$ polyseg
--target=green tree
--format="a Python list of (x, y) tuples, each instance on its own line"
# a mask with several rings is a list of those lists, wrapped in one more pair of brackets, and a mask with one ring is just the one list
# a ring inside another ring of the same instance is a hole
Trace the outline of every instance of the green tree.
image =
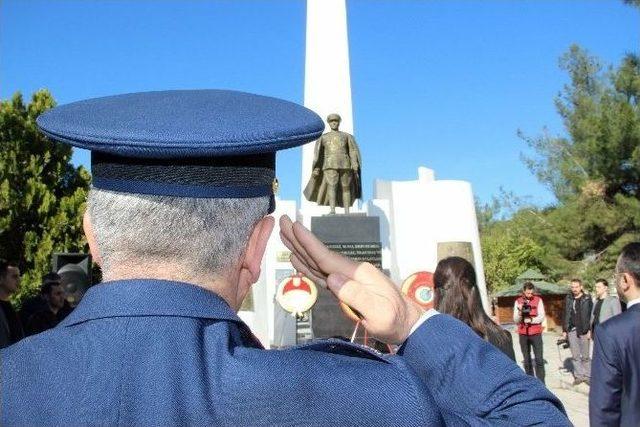
[(625, 243), (640, 240), (640, 200), (632, 197), (617, 195), (612, 202), (605, 202), (602, 198), (580, 196), (554, 207), (541, 209), (531, 206), (521, 206), (509, 219), (494, 221), (480, 233), (487, 281), (497, 285), (496, 290), (512, 282), (514, 276), (531, 267), (536, 267), (556, 281), (566, 281), (573, 277), (580, 277), (591, 285), (598, 278), (611, 278), (617, 257)]
[(56, 143), (43, 136), (37, 129), (35, 121), (40, 114), (56, 104), (48, 90), (40, 90), (33, 94), (30, 104), (25, 105), (21, 94), (17, 93), (9, 100), (0, 102), (0, 256), (18, 263), (23, 273), (21, 290), (13, 297), (18, 303), (26, 296), (37, 292), (42, 275), (50, 270), (52, 252), (73, 252), (86, 250), (86, 243), (82, 230), (82, 214), (90, 180), (89, 172), (82, 167), (74, 168), (70, 163), (72, 149), (68, 145)]
[(490, 292), (494, 292), (513, 285), (517, 276), (529, 268), (534, 267), (544, 271), (546, 267), (544, 261), (544, 249), (530, 237), (519, 233), (514, 227), (509, 227), (508, 220), (493, 227), (481, 236), (481, 240), (485, 277)]
[(527, 165), (536, 176), (553, 191), (561, 203), (579, 194), (601, 195), (610, 202), (617, 193), (640, 198), (640, 111), (638, 103), (640, 99), (640, 60), (633, 54), (626, 55), (619, 69), (604, 71), (598, 60), (579, 47), (575, 45), (561, 58), (560, 66), (569, 73), (570, 81), (555, 101), (557, 109), (563, 119), (567, 136), (551, 136), (545, 131), (542, 136), (524, 139), (535, 152), (537, 156), (524, 158)]
[(540, 136), (524, 139), (533, 150), (534, 156), (523, 158), (530, 170), (555, 193), (558, 201), (555, 206), (543, 209), (521, 203), (497, 204), (508, 207), (508, 219), (495, 218), (496, 204), (488, 205), (480, 210), (483, 228), (481, 235), (487, 280), (498, 288), (510, 283), (513, 277), (529, 267), (538, 267), (553, 279), (563, 281), (575, 276), (592, 283), (598, 277), (610, 278), (621, 247), (627, 242), (640, 239), (640, 70), (640, 61), (636, 55), (627, 54), (616, 69), (609, 67), (605, 70), (598, 60), (577, 46), (572, 46), (559, 63), (571, 79), (554, 102), (565, 125), (565, 136), (551, 136), (546, 130)]

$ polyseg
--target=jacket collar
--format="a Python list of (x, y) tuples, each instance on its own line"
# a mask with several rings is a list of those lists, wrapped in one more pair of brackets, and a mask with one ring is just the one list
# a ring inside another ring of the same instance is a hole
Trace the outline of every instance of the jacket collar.
[(87, 291), (79, 304), (75, 309), (60, 325), (69, 326), (93, 319), (115, 317), (146, 316), (169, 316), (202, 318), (242, 322), (232, 308), (218, 295), (201, 287), (187, 283), (150, 279), (136, 279), (107, 282), (94, 286)]
[(639, 306), (640, 304), (640, 298), (637, 298), (627, 302), (627, 308), (629, 309), (633, 307)]

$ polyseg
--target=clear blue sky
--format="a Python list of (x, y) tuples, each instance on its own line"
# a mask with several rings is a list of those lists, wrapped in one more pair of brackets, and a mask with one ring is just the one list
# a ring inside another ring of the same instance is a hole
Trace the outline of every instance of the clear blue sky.
[[(619, 0), (423, 1), (348, 0), (348, 11), (355, 132), (364, 157), (363, 186), (365, 199), (371, 197), (373, 178), (402, 180), (415, 179), (420, 164), (435, 169), (437, 178), (470, 180), (477, 196), (486, 202), (502, 187), (541, 205), (553, 203), (553, 195), (537, 182), (518, 158), (527, 146), (515, 136), (518, 129), (535, 136), (546, 125), (552, 134), (563, 133), (562, 124), (554, 108), (553, 99), (568, 79), (558, 67), (558, 57), (576, 42), (607, 63), (617, 63), (626, 52), (640, 50), (640, 12)], [(60, 104), (92, 97), (128, 92), (182, 88), (228, 88), (275, 96), (303, 103), (305, 0), (220, 1), (123, 1), (4, 0), (0, 4), (0, 95), (4, 100), (19, 90), (28, 98), (38, 88), (48, 88)], [(299, 197), (300, 149), (279, 154), (278, 171), (283, 199)], [(88, 153), (76, 152), (73, 162), (87, 164)]]

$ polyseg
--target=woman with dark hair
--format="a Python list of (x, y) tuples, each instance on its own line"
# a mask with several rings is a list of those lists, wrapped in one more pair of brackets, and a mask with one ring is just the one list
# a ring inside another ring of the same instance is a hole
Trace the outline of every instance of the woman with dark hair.
[(515, 354), (511, 334), (494, 323), (486, 313), (482, 305), (481, 298), (476, 282), (476, 275), (473, 266), (463, 258), (457, 257), (449, 257), (438, 262), (434, 277), (434, 285), (435, 289), (434, 296), (435, 309), (442, 313), (448, 314), (464, 322), (476, 332), (479, 336), (488, 341), (508, 356), (515, 361)]

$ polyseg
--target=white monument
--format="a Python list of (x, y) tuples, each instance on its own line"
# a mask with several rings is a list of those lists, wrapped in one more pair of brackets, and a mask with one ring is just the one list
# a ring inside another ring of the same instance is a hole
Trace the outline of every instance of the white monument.
[[(392, 280), (399, 285), (408, 277), (417, 272), (424, 271), (433, 272), (438, 262), (438, 245), (444, 242), (466, 242), (470, 244), (484, 306), (488, 311), (488, 305), (479, 237), (473, 195), (470, 183), (462, 181), (438, 181), (431, 170), (421, 167), (418, 171), (418, 179), (414, 181), (375, 181), (372, 201), (354, 203), (351, 211), (379, 217), (383, 268), (388, 271)], [(342, 117), (341, 130), (354, 134), (351, 95), (346, 5), (345, 0), (307, 0), (307, 12), (304, 105), (317, 113), (324, 119), (331, 113), (338, 113)], [(280, 281), (295, 272), (289, 262), (287, 248), (281, 243), (276, 220), (276, 228), (269, 242), (263, 263), (261, 277), (252, 289), (253, 307), (239, 313), (265, 347), (288, 345), (295, 343), (295, 334), (290, 327), (291, 318), (287, 319), (275, 301), (276, 288)], [(310, 177), (315, 144), (311, 143), (302, 147), (302, 171), (300, 185), (300, 208), (295, 201), (277, 199), (275, 217), (286, 214), (301, 221), (309, 228), (312, 217), (328, 214), (330, 208), (307, 201), (302, 192)], [(363, 168), (367, 168), (367, 141), (359, 141), (363, 160)], [(282, 335), (285, 328), (290, 336)]]
[[(318, 113), (324, 121), (329, 114), (336, 113), (341, 116), (340, 130), (349, 133), (354, 134), (352, 104), (346, 6), (345, 0), (307, 0), (307, 12), (305, 66), (304, 106)], [(314, 152), (314, 143), (302, 147), (302, 169), (300, 185), (300, 197), (301, 203), (299, 219), (308, 227), (312, 216), (327, 214), (330, 208), (326, 206), (320, 206), (306, 200), (303, 191), (311, 175)], [(353, 206), (352, 212), (359, 212), (358, 201)]]
[(467, 242), (471, 245), (478, 283), (485, 309), (488, 309), (479, 235), (473, 195), (469, 182), (453, 180), (436, 180), (432, 170), (420, 166), (418, 170), (418, 179), (414, 181), (388, 181), (376, 180), (374, 187), (374, 199), (369, 203), (368, 210), (371, 214), (379, 212), (383, 222), (387, 222), (389, 230), (388, 251), (383, 252), (383, 267), (388, 268), (392, 280), (399, 284), (415, 272), (422, 271), (434, 272), (438, 261), (438, 244), (449, 242)]

